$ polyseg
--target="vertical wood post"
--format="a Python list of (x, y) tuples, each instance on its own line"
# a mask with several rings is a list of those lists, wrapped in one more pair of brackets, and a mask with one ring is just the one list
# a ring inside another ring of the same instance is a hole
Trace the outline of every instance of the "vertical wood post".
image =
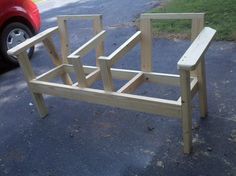
[[(207, 96), (206, 83), (205, 66), (205, 61), (204, 54), (201, 58), (196, 70), (191, 72), (191, 75), (196, 76), (197, 76), (199, 85), (199, 91), (198, 96), (199, 94), (199, 100), (201, 117), (206, 117), (207, 115), (208, 106), (207, 103)], [(192, 19), (192, 24), (191, 37), (192, 41), (195, 39), (204, 27), (204, 14), (200, 17), (199, 17)]]
[(197, 70), (198, 81), (199, 89), (198, 95), (199, 95), (200, 110), (200, 114), (202, 118), (207, 117), (208, 106), (207, 101), (207, 94), (206, 83), (205, 66), (205, 61), (204, 57), (202, 57)]
[[(191, 35), (191, 41), (194, 41), (196, 37), (197, 37), (204, 27), (204, 14), (200, 15), (202, 16), (198, 16), (192, 19)], [(191, 74), (191, 76), (197, 76), (197, 71), (198, 73), (197, 69), (195, 70), (190, 72)]]
[(87, 84), (84, 71), (83, 66), (82, 64), (79, 56), (75, 56), (70, 58), (70, 62), (72, 63), (77, 77), (78, 83), (78, 87), (84, 88), (87, 87)]
[(191, 40), (193, 41), (198, 35), (202, 30), (204, 27), (204, 14), (202, 14), (199, 18), (199, 16), (195, 18), (192, 19), (191, 35)]
[(140, 20), (140, 28), (142, 36), (141, 39), (141, 70), (147, 72), (151, 72), (152, 70), (152, 32), (151, 19), (141, 17)]
[[(58, 66), (62, 64), (63, 64), (63, 62), (57, 52), (54, 44), (51, 38), (52, 37), (49, 37), (45, 39), (44, 38), (43, 43), (49, 53), (50, 56), (54, 65)], [(61, 78), (64, 83), (64, 84), (71, 85), (72, 85), (72, 81), (69, 75), (70, 74), (64, 73), (61, 76)]]
[(64, 63), (68, 63), (68, 62), (67, 58), (70, 53), (69, 37), (68, 33), (67, 24), (66, 20), (62, 17), (58, 17), (57, 21), (58, 23), (60, 37), (61, 43), (61, 51), (63, 62)]
[(27, 82), (28, 85), (34, 101), (37, 109), (41, 117), (45, 117), (48, 113), (48, 110), (45, 105), (44, 99), (42, 94), (32, 92), (30, 86), (29, 82), (36, 77), (33, 71), (28, 56), (28, 54), (25, 50), (24, 52), (19, 54), (17, 57), (18, 57), (18, 61), (23, 71), (23, 73)]
[(106, 91), (113, 91), (114, 89), (114, 87), (112, 81), (112, 76), (111, 71), (109, 65), (109, 60), (105, 60), (107, 59), (103, 57), (99, 57), (99, 64), (101, 72), (102, 79), (105, 92)]
[(180, 78), (181, 92), (182, 110), (182, 121), (183, 135), (184, 149), (184, 153), (190, 154), (189, 153), (191, 152), (192, 144), (192, 118), (191, 107), (191, 103), (190, 84), (190, 75), (189, 71), (181, 70), (180, 71)]
[[(99, 33), (103, 30), (102, 15), (101, 15), (97, 17), (96, 17), (93, 22), (93, 26), (95, 35)], [(96, 48), (96, 65), (99, 66), (99, 62), (98, 59), (100, 56), (104, 56), (104, 41), (102, 41)]]

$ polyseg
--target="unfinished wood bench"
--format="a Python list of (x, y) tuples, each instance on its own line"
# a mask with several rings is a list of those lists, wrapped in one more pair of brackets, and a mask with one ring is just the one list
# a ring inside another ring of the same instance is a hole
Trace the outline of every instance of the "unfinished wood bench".
[[(204, 55), (216, 31), (208, 27), (204, 27), (204, 14), (200, 13), (147, 13), (141, 15), (140, 22), (140, 31), (138, 31), (116, 50), (108, 56), (104, 56), (104, 40), (106, 31), (102, 29), (102, 15), (84, 15), (62, 16), (58, 16), (58, 27), (52, 27), (29, 39), (8, 51), (8, 55), (13, 55), (17, 57), (26, 79), (39, 113), (43, 117), (47, 115), (48, 111), (44, 104), (43, 94), (45, 94), (95, 103), (144, 112), (178, 118), (182, 121), (184, 153), (190, 153), (192, 145), (192, 118), (191, 101), (195, 94), (198, 93), (200, 104), (200, 112), (202, 117), (206, 117), (207, 113), (207, 102), (205, 72)], [(151, 20), (165, 20), (167, 19), (187, 19), (192, 20), (192, 26), (191, 33), (193, 41), (191, 45), (180, 59), (177, 64), (180, 75), (152, 72), (152, 39)], [(68, 28), (67, 23), (68, 20), (93, 20), (94, 37), (71, 54), (69, 46)], [(138, 86), (145, 82), (163, 84), (180, 87), (181, 95), (177, 101), (173, 100), (157, 98), (132, 94)], [(47, 49), (55, 66), (56, 67), (41, 75), (36, 76), (33, 70), (27, 54), (27, 49), (42, 42)], [(112, 66), (140, 41), (141, 45), (141, 70), (129, 70), (112, 68)], [(93, 49), (96, 49), (96, 66), (87, 66), (82, 64), (82, 58)], [(61, 44), (61, 57), (57, 52), (51, 36), (56, 33), (59, 33)], [(112, 79), (130, 80), (119, 89), (115, 91)], [(98, 80), (102, 80), (103, 84), (104, 90), (91, 88), (91, 85)], [(55, 83), (51, 81), (57, 77), (61, 77), (64, 83)], [(77, 81), (73, 83), (70, 75), (72, 72), (76, 74)]]

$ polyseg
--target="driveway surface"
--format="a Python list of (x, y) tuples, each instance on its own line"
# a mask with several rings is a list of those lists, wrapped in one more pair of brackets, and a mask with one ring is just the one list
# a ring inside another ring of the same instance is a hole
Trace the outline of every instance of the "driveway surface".
[[(235, 56), (236, 44), (232, 42), (214, 42), (209, 49), (206, 58), (207, 79), (209, 110), (208, 118), (203, 120), (199, 118), (199, 107), (196, 100), (194, 100), (193, 113), (193, 142), (194, 149), (192, 154), (188, 156), (182, 153), (182, 134), (180, 121), (159, 116), (81, 102), (46, 96), (46, 102), (49, 108), (49, 115), (44, 119), (39, 118), (20, 69), (15, 69), (0, 75), (0, 176), (142, 176), (177, 175), (206, 176), (236, 176), (236, 96), (235, 92), (236, 80), (236, 60)], [(106, 42), (106, 55), (113, 51), (136, 31), (133, 23), (140, 13), (147, 11), (160, 3), (156, 1), (146, 0), (68, 0), (64, 2), (60, 0), (47, 0), (39, 3), (39, 7), (42, 13), (42, 30), (48, 27), (57, 25), (54, 16), (65, 14), (103, 13), (105, 27), (108, 31)], [(155, 39), (153, 43), (154, 49), (154, 70), (167, 73), (177, 73), (176, 63), (189, 45), (190, 41)], [(91, 23), (81, 22), (79, 23), (70, 23), (71, 45), (73, 50), (89, 39), (91, 32), (88, 28)], [(140, 87), (136, 94), (173, 98), (178, 98), (179, 89), (152, 85)], [(40, 73), (49, 69), (52, 65), (42, 47), (38, 46), (32, 62), (36, 73)], [(140, 61), (139, 45), (137, 46), (118, 63), (116, 67), (139, 69)], [(94, 64), (93, 52), (83, 61), (88, 64)], [(124, 82), (115, 82), (117, 89)], [(95, 87), (100, 88), (102, 83), (98, 82)], [(55, 37), (56, 44), (59, 48), (59, 40)]]

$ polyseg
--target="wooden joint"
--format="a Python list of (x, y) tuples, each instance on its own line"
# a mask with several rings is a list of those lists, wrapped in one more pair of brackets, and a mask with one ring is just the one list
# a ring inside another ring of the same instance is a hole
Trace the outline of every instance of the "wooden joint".
[(88, 87), (87, 86), (87, 84), (85, 75), (82, 63), (81, 64), (80, 56), (74, 56), (76, 55), (68, 57), (69, 60), (72, 64), (74, 68), (74, 72), (75, 71), (78, 82), (78, 86), (82, 88)]
[(83, 57), (84, 56), (93, 49), (97, 47), (100, 43), (104, 41), (105, 35), (105, 30), (102, 31), (95, 36), (90, 40), (83, 45), (71, 54), (68, 56), (70, 57), (74, 55), (80, 55), (80, 57)]
[(216, 32), (214, 29), (207, 27), (205, 27), (194, 41), (181, 58), (178, 62), (178, 69), (183, 69), (188, 70), (190, 71), (195, 69), (201, 58), (209, 46)]
[(51, 27), (53, 28), (49, 28), (42, 32), (34, 36), (33, 37), (26, 40), (18, 45), (14, 47), (9, 50), (8, 51), (7, 53), (12, 56), (17, 55), (25, 51), (38, 43), (39, 43), (49, 36), (50, 36), (55, 33), (58, 32), (58, 27)]
[(129, 51), (141, 40), (141, 31), (138, 31), (133, 35), (118, 48), (111, 54), (107, 57), (107, 60), (110, 60), (110, 65), (111, 63), (110, 67), (111, 66), (114, 64)]
[(113, 91), (114, 89), (112, 78), (111, 70), (109, 60), (108, 61), (106, 57), (99, 57), (99, 65), (101, 73), (102, 80), (103, 82), (104, 90), (107, 91)]
[(121, 93), (130, 93), (134, 92), (137, 88), (139, 86), (143, 83), (145, 79), (144, 78), (144, 74), (145, 73), (141, 72), (139, 73), (129, 81), (116, 92)]

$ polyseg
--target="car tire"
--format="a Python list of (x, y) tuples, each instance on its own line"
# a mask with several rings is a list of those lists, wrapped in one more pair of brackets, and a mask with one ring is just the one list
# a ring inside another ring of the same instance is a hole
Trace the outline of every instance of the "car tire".
[[(7, 53), (8, 49), (9, 49), (17, 45), (22, 42), (28, 38), (31, 38), (34, 34), (34, 32), (27, 26), (26, 25), (19, 22), (12, 22), (14, 23), (9, 23), (2, 31), (0, 38), (0, 49), (3, 59), (6, 63), (11, 65), (14, 66), (18, 66), (19, 64), (16, 57), (12, 56), (9, 56)], [(27, 51), (28, 53), (29, 58), (33, 57), (32, 56), (34, 51), (34, 47), (32, 47)]]

